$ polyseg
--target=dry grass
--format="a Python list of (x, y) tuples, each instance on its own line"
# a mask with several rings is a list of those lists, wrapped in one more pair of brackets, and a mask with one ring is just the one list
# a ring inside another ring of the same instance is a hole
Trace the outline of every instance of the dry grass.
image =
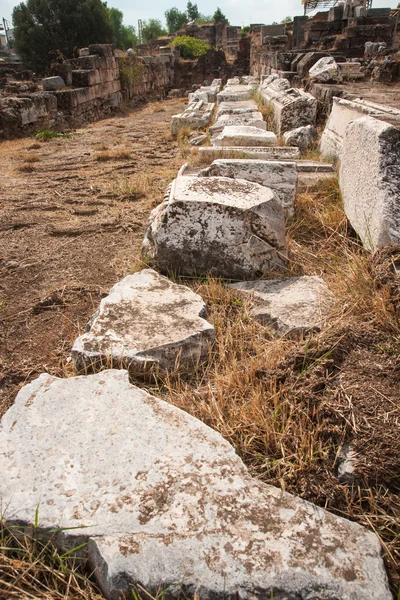
[(35, 167), (29, 162), (27, 162), (17, 167), (16, 171), (23, 173), (31, 173), (35, 171)]
[(22, 153), (19, 156), (20, 160), (24, 161), (26, 163), (33, 163), (40, 162), (41, 158), (41, 157), (36, 154)]
[(35, 142), (26, 147), (27, 150), (32, 150), (39, 149), (41, 148), (41, 144), (39, 142)]
[(122, 150), (110, 151), (106, 151), (100, 152), (95, 156), (95, 160), (101, 162), (106, 161), (123, 160), (127, 160), (131, 158), (131, 152), (121, 149)]
[(265, 101), (262, 95), (259, 91), (255, 91), (252, 96), (252, 99), (257, 103), (259, 111), (262, 113), (264, 121), (266, 122), (268, 131), (273, 131), (277, 134), (277, 130), (276, 123), (274, 117), (274, 113), (273, 108), (271, 104)]

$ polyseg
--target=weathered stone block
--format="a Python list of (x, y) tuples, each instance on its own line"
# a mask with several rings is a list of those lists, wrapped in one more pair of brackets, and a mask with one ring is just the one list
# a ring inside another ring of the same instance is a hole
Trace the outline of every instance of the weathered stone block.
[(313, 276), (241, 282), (228, 286), (234, 289), (252, 297), (253, 305), (250, 312), (258, 321), (273, 328), (280, 335), (306, 334), (311, 331), (320, 330), (327, 319), (332, 302), (332, 297), (325, 283), (321, 278)]
[(286, 255), (284, 213), (282, 206), (271, 189), (240, 179), (233, 180), (225, 177), (211, 177), (207, 178), (180, 176), (173, 182), (169, 199), (151, 212), (142, 249), (145, 257), (162, 270), (190, 274), (194, 273), (201, 274), (211, 273), (217, 276), (240, 279), (253, 279), (270, 270), (281, 271), (285, 269)]
[(98, 56), (105, 57), (113, 57), (113, 45), (111, 44), (92, 44), (90, 45), (89, 46), (89, 52), (92, 56), (93, 55), (97, 54)]
[(251, 113), (228, 115), (229, 114), (222, 115), (218, 118), (214, 125), (209, 128), (209, 132), (213, 137), (219, 135), (226, 126), (239, 126), (241, 127), (246, 126), (255, 127), (266, 132), (266, 123), (263, 119), (262, 112), (251, 112)]
[(205, 146), (198, 149), (199, 154), (213, 159), (226, 158), (232, 158), (270, 160), (287, 160), (291, 161), (300, 158), (300, 152), (298, 147), (284, 147), (280, 146), (272, 147), (225, 147), (221, 146), (217, 147), (209, 147)]
[(218, 105), (217, 112), (217, 119), (223, 115), (227, 115), (248, 114), (259, 110), (258, 106), (254, 100), (244, 100), (246, 101), (228, 102), (222, 102)]
[(72, 85), (79, 87), (85, 87), (95, 85), (100, 83), (99, 71), (95, 69), (91, 70), (76, 70), (72, 71)]
[(294, 214), (294, 206), (296, 194), (297, 178), (298, 178), (296, 164), (297, 163), (291, 162), (265, 161), (261, 160), (239, 159), (217, 159), (208, 167), (202, 170), (198, 175), (200, 177), (218, 176), (243, 179), (257, 183), (272, 190), (283, 206), (286, 216), (290, 216)]
[(51, 76), (53, 77), (44, 78), (42, 81), (43, 91), (55, 91), (60, 89), (65, 88), (65, 83), (63, 79), (59, 76)]
[(206, 314), (206, 306), (201, 297), (185, 286), (177, 285), (148, 268), (133, 275), (129, 275), (112, 287), (108, 296), (101, 301), (100, 307), (90, 322), (85, 333), (76, 340), (72, 349), (72, 354), (76, 368), (80, 372), (88, 369), (99, 370), (105, 367), (126, 368), (136, 374), (143, 374), (151, 370), (164, 371), (192, 367), (207, 356), (210, 344), (214, 336), (214, 328), (203, 318)]
[(91, 70), (100, 68), (101, 60), (100, 62), (100, 58), (97, 54), (93, 55), (84, 56), (74, 59), (67, 61), (74, 66), (73, 67), (79, 70)]
[(284, 133), (283, 138), (286, 145), (291, 146), (297, 146), (303, 152), (312, 147), (317, 142), (318, 138), (318, 134), (316, 130), (312, 125), (308, 125), (294, 129)]
[(349, 123), (343, 141), (340, 164), (340, 185), (346, 214), (351, 224), (360, 237), (365, 247), (374, 250), (380, 247), (400, 242), (400, 129), (368, 116)]
[(342, 80), (342, 74), (340, 68), (333, 57), (323, 57), (312, 66), (309, 71), (309, 76), (312, 81), (320, 83), (340, 83)]
[(277, 146), (278, 142), (277, 138), (274, 132), (261, 130), (257, 127), (245, 126), (225, 126), (219, 135), (213, 139), (213, 146), (232, 146), (236, 147), (245, 146)]
[(224, 90), (223, 90), (217, 94), (217, 99), (219, 103), (224, 102), (234, 102), (239, 101), (250, 100), (258, 86), (258, 84), (252, 84), (248, 85), (234, 85), (226, 86)]
[(274, 118), (279, 134), (281, 134), (301, 126), (310, 125), (315, 125), (316, 121), (317, 107), (317, 102), (316, 98), (300, 89), (291, 88), (287, 89), (279, 89), (278, 82), (286, 80), (277, 79), (262, 89), (261, 93), (264, 99), (272, 106), (274, 113)]
[(187, 413), (129, 384), (127, 371), (109, 370), (95, 375), (61, 379), (44, 374), (21, 390), (14, 404), (3, 417), (0, 427), (0, 494), (3, 520), (9, 527), (25, 525), (31, 530), (36, 515), (35, 536), (48, 540), (50, 530), (58, 530), (54, 540), (63, 553), (88, 542), (82, 549), (105, 597), (111, 600), (130, 594), (134, 583), (139, 582), (146, 590), (168, 589), (168, 598), (193, 597), (196, 592), (202, 598), (251, 600), (257, 598), (323, 598), (327, 600), (387, 600), (391, 597), (378, 539), (371, 531), (253, 478), (231, 446), (221, 435)]

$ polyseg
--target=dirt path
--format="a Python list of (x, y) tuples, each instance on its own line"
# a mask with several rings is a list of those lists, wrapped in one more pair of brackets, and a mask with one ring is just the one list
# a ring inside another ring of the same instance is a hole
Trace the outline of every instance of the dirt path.
[(183, 161), (176, 143), (169, 136), (171, 117), (183, 107), (182, 99), (148, 105), (135, 111), (96, 123), (68, 137), (39, 142), (31, 138), (0, 143), (1, 184), (0, 198), (0, 417), (13, 401), (19, 388), (44, 370), (60, 376), (69, 368), (67, 360), (72, 342), (82, 330), (105, 292), (133, 267), (137, 261), (145, 224), (151, 208), (161, 200), (166, 186), (172, 180)]

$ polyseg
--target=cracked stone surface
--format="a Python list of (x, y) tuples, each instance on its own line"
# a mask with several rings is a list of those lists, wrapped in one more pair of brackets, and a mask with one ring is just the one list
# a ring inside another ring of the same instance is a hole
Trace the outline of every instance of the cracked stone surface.
[(281, 204), (271, 189), (242, 179), (233, 179), (226, 177), (212, 177), (180, 176), (172, 183), (169, 199), (155, 208), (150, 215), (142, 248), (143, 256), (163, 271), (171, 271), (186, 274), (211, 274), (234, 279), (254, 279), (269, 271), (285, 272), (286, 254), (284, 212)]
[(257, 127), (249, 126), (239, 126), (229, 125), (224, 127), (219, 135), (213, 139), (213, 146), (220, 146), (249, 147), (253, 146), (260, 147), (277, 146), (278, 142), (277, 138), (274, 132), (270, 131), (263, 131)]
[(239, 114), (224, 114), (217, 118), (217, 122), (209, 128), (209, 132), (213, 137), (217, 135), (227, 126), (251, 126), (266, 131), (266, 123), (263, 119), (262, 112), (254, 111), (249, 113)]
[(96, 370), (103, 366), (125, 367), (136, 373), (147, 372), (151, 367), (162, 371), (171, 370), (177, 367), (187, 368), (206, 358), (210, 344), (214, 337), (214, 327), (204, 319), (206, 312), (206, 306), (202, 298), (187, 287), (174, 283), (150, 269), (145, 269), (133, 275), (129, 275), (112, 287), (108, 296), (102, 300), (99, 309), (87, 326), (87, 330), (83, 335), (76, 339), (72, 349), (72, 354), (77, 371), (83, 371), (89, 368)]
[(323, 280), (315, 276), (304, 276), (295, 278), (249, 281), (232, 284), (229, 287), (252, 296), (254, 304), (250, 311), (253, 316), (262, 323), (270, 326), (277, 331), (280, 335), (305, 333), (314, 330), (320, 330), (329, 313), (332, 296)]
[(250, 114), (254, 112), (258, 112), (259, 108), (257, 104), (254, 100), (243, 100), (245, 101), (229, 102), (222, 102), (218, 105), (217, 112), (217, 119), (223, 115), (241, 115)]
[(269, 161), (245, 159), (217, 159), (208, 167), (199, 172), (199, 177), (220, 176), (245, 179), (254, 182), (272, 189), (281, 203), (287, 216), (292, 216), (294, 213), (294, 207), (298, 175), (295, 162), (287, 162)]
[(272, 598), (283, 600), (390, 600), (391, 596), (377, 537), (359, 525), (329, 513), (316, 506), (252, 478), (230, 444), (216, 432), (190, 415), (130, 384), (127, 371), (111, 370), (89, 376), (61, 379), (44, 374), (21, 390), (0, 424), (0, 496), (7, 525), (33, 523), (38, 506), (38, 535), (48, 536), (49, 528), (72, 528), (57, 534), (56, 541), (63, 552), (88, 541), (83, 550), (106, 598), (116, 600), (135, 583), (139, 583), (151, 592), (168, 587), (168, 598), (193, 597), (196, 590), (201, 599), (250, 600)]

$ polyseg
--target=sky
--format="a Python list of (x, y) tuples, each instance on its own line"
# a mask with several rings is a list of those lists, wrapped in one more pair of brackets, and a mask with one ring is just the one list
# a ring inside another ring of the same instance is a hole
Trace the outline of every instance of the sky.
[[(206, 15), (212, 15), (215, 11), (217, 6), (216, 1), (232, 25), (243, 26), (253, 23), (260, 23), (269, 24), (275, 21), (279, 22), (287, 16), (303, 15), (303, 7), (300, 0), (196, 0), (200, 12)], [(136, 26), (138, 19), (158, 18), (164, 22), (164, 14), (166, 10), (174, 6), (183, 11), (186, 9), (186, 0), (153, 0), (147, 4), (146, 2), (137, 2), (136, 6), (132, 0), (108, 0), (108, 6), (120, 9), (124, 15), (124, 24)], [(18, 3), (14, 0), (0, 0), (0, 18), (4, 17), (11, 21), (12, 9)], [(373, 8), (386, 7), (395, 8), (400, 0), (373, 0)]]

